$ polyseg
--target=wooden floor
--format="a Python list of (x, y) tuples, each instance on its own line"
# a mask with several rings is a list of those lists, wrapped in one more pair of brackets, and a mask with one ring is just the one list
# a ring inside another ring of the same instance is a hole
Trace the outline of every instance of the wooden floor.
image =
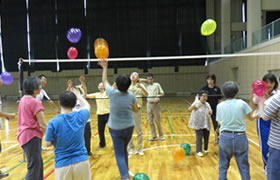
[[(209, 153), (203, 157), (197, 157), (195, 154), (195, 134), (193, 130), (187, 127), (190, 114), (186, 111), (188, 104), (186, 99), (178, 98), (166, 98), (161, 100), (161, 120), (166, 140), (162, 141), (150, 142), (146, 140), (151, 136), (149, 127), (147, 121), (145, 108), (142, 112), (143, 136), (144, 134), (143, 143), (144, 156), (132, 155), (129, 159), (130, 172), (134, 174), (142, 172), (148, 175), (151, 180), (180, 180), (184, 179), (201, 180), (199, 179), (209, 180), (218, 178), (218, 146), (214, 144), (214, 138), (213, 131), (211, 131), (209, 147)], [(120, 175), (116, 163), (110, 135), (107, 127), (106, 132), (106, 137), (107, 147), (103, 149), (98, 149), (99, 139), (97, 133), (96, 106), (94, 101), (89, 101), (92, 105), (91, 120), (92, 134), (91, 145), (93, 156), (89, 157), (91, 167), (92, 179), (97, 180), (120, 180)], [(1, 170), (10, 174), (5, 180), (23, 180), (26, 173), (26, 162), (23, 162), (23, 152), (16, 139), (17, 133), (17, 120), (9, 121), (2, 119), (1, 139), (2, 143), (2, 149), (0, 165)], [(249, 158), (251, 179), (258, 180), (262, 180), (266, 179), (264, 172), (259, 148), (255, 121), (251, 121), (247, 120), (247, 133), (249, 140)], [(54, 152), (52, 148), (42, 152), (44, 164), (44, 173), (45, 179), (54, 179)], [(192, 148), (190, 155), (186, 156), (183, 161), (178, 162), (173, 159), (172, 153), (173, 147), (184, 143), (191, 144)], [(239, 173), (235, 160), (233, 158), (227, 175), (230, 180), (236, 180), (241, 179)], [(17, 104), (14, 102), (4, 102), (2, 106), (2, 111), (17, 112)], [(54, 111), (48, 105), (44, 103), (46, 110), (46, 118), (48, 122), (55, 115)], [(134, 142), (136, 145), (136, 137), (133, 135)]]

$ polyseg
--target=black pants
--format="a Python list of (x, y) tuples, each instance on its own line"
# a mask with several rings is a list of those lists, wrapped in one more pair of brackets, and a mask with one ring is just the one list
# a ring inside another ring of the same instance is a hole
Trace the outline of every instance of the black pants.
[(206, 129), (198, 129), (200, 130), (196, 130), (196, 152), (199, 153), (197, 152), (202, 152), (202, 138), (204, 138), (204, 150), (208, 150), (209, 133), (210, 132)]
[(91, 152), (91, 127), (90, 122), (87, 122), (84, 129), (84, 133), (85, 145), (86, 148), (88, 153)]
[(100, 147), (104, 147), (106, 146), (105, 135), (104, 136), (105, 128), (109, 118), (109, 114), (105, 114), (103, 115), (98, 115), (98, 126), (99, 138), (100, 142), (99, 145)]
[(213, 110), (213, 112), (211, 116), (212, 121), (214, 129), (215, 132), (218, 126), (218, 124), (216, 120), (216, 110)]
[(41, 154), (42, 140), (37, 137), (34, 137), (26, 144), (21, 147), (23, 148), (27, 158), (27, 168), (28, 170), (25, 179), (28, 180), (43, 180), (43, 162)]

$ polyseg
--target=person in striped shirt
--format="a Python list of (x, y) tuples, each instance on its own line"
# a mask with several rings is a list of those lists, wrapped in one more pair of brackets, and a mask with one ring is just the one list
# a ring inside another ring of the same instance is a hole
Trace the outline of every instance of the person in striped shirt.
[(267, 170), (267, 174), (268, 180), (275, 180), (279, 179), (280, 175), (280, 168), (279, 164), (280, 158), (280, 95), (278, 92), (277, 94), (273, 96), (268, 104), (265, 109), (263, 115), (262, 119), (266, 121), (271, 119), (271, 123), (269, 137), (268, 142), (269, 148)]
[(269, 102), (270, 98), (271, 97), (279, 92), (278, 87), (278, 83), (277, 79), (275, 75), (271, 73), (267, 73), (269, 74), (264, 75), (262, 79), (262, 80), (266, 82), (268, 86), (268, 90), (265, 93), (263, 97), (260, 97), (253, 93), (253, 91), (251, 92), (250, 99), (250, 105), (252, 109), (254, 112), (253, 117), (257, 117), (257, 130), (259, 138), (261, 152), (264, 165), (264, 171), (267, 172), (267, 163), (269, 147), (267, 143), (268, 141), (269, 134), (271, 122), (271, 120), (267, 121), (265, 121), (260, 117), (262, 117), (265, 105)]

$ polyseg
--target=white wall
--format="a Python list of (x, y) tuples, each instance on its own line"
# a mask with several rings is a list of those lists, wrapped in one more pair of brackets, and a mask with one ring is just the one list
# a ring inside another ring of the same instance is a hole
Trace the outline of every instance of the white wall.
[[(217, 74), (217, 84), (221, 85), (225, 82), (230, 80), (234, 80), (238, 82), (240, 86), (240, 97), (244, 98), (248, 98), (250, 93), (251, 87), (252, 82), (258, 79), (262, 79), (263, 75), (273, 70), (280, 69), (280, 56), (279, 55), (275, 56), (268, 56), (246, 57), (242, 57), (230, 58), (218, 61), (209, 65), (209, 72)], [(280, 37), (275, 39), (268, 42), (264, 43), (258, 47), (247, 51), (248, 52), (263, 52), (280, 51)], [(237, 76), (234, 74), (236, 71), (238, 67)]]
[(262, 0), (262, 10), (267, 11), (280, 10), (280, 0)]

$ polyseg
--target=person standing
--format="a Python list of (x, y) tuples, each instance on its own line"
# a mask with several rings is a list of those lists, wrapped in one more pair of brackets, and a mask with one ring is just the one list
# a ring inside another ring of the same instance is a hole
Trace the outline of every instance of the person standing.
[(109, 129), (113, 142), (114, 150), (117, 163), (122, 180), (129, 180), (130, 176), (128, 170), (129, 169), (128, 160), (127, 146), (132, 136), (134, 125), (133, 112), (138, 113), (137, 100), (134, 94), (128, 91), (128, 89), (131, 85), (131, 81), (128, 75), (119, 75), (116, 79), (116, 89), (111, 86), (107, 80), (108, 62), (101, 60), (98, 64), (103, 68), (102, 81), (104, 85), (110, 100), (110, 114), (108, 123)]
[(216, 118), (216, 112), (217, 106), (219, 102), (219, 100), (223, 98), (221, 91), (219, 87), (215, 85), (216, 83), (216, 75), (214, 74), (210, 74), (206, 77), (207, 83), (207, 85), (203, 86), (199, 91), (204, 90), (208, 92), (208, 98), (207, 102), (210, 104), (212, 111), (211, 120), (212, 118), (212, 123), (214, 128), (215, 136), (215, 144), (219, 143), (218, 142), (218, 136), (216, 132), (217, 132), (218, 124)]
[[(142, 149), (142, 143), (143, 139), (142, 132), (142, 127), (141, 108), (143, 103), (142, 100), (142, 96), (148, 96), (148, 93), (145, 88), (142, 84), (138, 82), (139, 80), (139, 75), (137, 72), (133, 72), (130, 77), (132, 83), (131, 84), (128, 90), (129, 91), (133, 93), (137, 98), (137, 103), (138, 109), (139, 109), (137, 113), (133, 113), (134, 117), (136, 134), (137, 134), (137, 150), (136, 154), (143, 155), (144, 155), (144, 153)], [(134, 154), (134, 149), (135, 147), (133, 143), (133, 140), (132, 137), (128, 145), (129, 149), (129, 154)]]
[(269, 148), (267, 164), (267, 179), (270, 180), (278, 180), (280, 176), (280, 168), (279, 164), (280, 158), (280, 111), (280, 93), (277, 93), (277, 94), (270, 98), (266, 108), (265, 109), (262, 118), (265, 122), (271, 120), (271, 124), (270, 129), (268, 143)]
[(29, 77), (23, 81), (23, 85), (24, 95), (21, 99), (19, 103), (18, 112), (18, 126), (17, 135), (18, 133), (17, 139), (21, 147), (22, 147), (27, 158), (27, 168), (28, 170), (25, 179), (28, 180), (43, 180), (43, 162), (41, 154), (42, 137), (46, 130), (47, 124), (45, 120), (44, 113), (44, 108), (41, 102), (35, 98), (40, 92), (40, 79), (37, 77)]
[(257, 129), (260, 145), (260, 149), (264, 165), (264, 170), (266, 174), (267, 170), (267, 163), (269, 150), (268, 141), (271, 123), (271, 120), (265, 121), (262, 118), (265, 106), (265, 104), (270, 102), (272, 96), (278, 93), (279, 93), (278, 86), (278, 82), (276, 76), (270, 73), (267, 74), (261, 79), (267, 83), (268, 87), (267, 91), (265, 92), (263, 97), (260, 97), (255, 94), (251, 91), (250, 98), (250, 105), (254, 113), (253, 116), (257, 118)]
[(211, 107), (207, 101), (208, 96), (208, 92), (203, 90), (199, 92), (199, 100), (195, 100), (192, 105), (188, 108), (188, 111), (192, 111), (191, 116), (189, 122), (189, 127), (195, 130), (196, 134), (196, 150), (197, 156), (201, 157), (203, 156), (202, 149), (202, 137), (204, 140), (204, 153), (207, 154), (208, 152), (208, 147), (209, 137), (211, 126), (209, 118), (212, 113)]
[(36, 99), (40, 101), (41, 102), (43, 102), (43, 100), (46, 100), (49, 105), (59, 114), (60, 112), (58, 107), (57, 109), (57, 106), (55, 104), (50, 98), (46, 92), (43, 88), (46, 87), (47, 82), (47, 78), (46, 76), (42, 74), (43, 75), (39, 75), (38, 77), (40, 80), (41, 88), (40, 92), (36, 97)]
[[(2, 117), (8, 120), (11, 120), (15, 118), (15, 113), (10, 113), (0, 112), (0, 117)], [(10, 174), (6, 173), (5, 173), (0, 170), (0, 179), (8, 176)], [(0, 75), (0, 86), (4, 85), (3, 84), (3, 82)], [(1, 143), (1, 138), (0, 140), (0, 154), (2, 150)], [(0, 129), (1, 127), (1, 121), (0, 123)], [(1, 107), (2, 105), (2, 104), (0, 105)]]
[(233, 156), (235, 157), (236, 161), (242, 180), (250, 180), (250, 167), (248, 157), (248, 153), (249, 149), (248, 144), (248, 139), (246, 135), (246, 129), (245, 116), (251, 120), (251, 113), (252, 111), (249, 105), (245, 101), (236, 98), (239, 88), (236, 82), (228, 81), (222, 87), (222, 92), (226, 100), (222, 102), (217, 106), (217, 121), (220, 122), (220, 129), (219, 152), (219, 180), (227, 180), (227, 172), (230, 165), (230, 162)]
[[(92, 156), (91, 147), (91, 134), (92, 136), (91, 129), (91, 122), (89, 118), (85, 126), (84, 132), (85, 146), (87, 150), (88, 155), (91, 156)], [(87, 89), (85, 81), (85, 76), (83, 75), (81, 75), (79, 79), (79, 80), (81, 84), (74, 87), (77, 89), (81, 96), (86, 97)], [(81, 101), (77, 100), (76, 104), (73, 109), (73, 112), (75, 112), (79, 111), (84, 108), (80, 102)], [(68, 80), (67, 83), (67, 91), (70, 91), (72, 87), (73, 89), (73, 84), (72, 80)]]
[(152, 137), (152, 138), (147, 139), (150, 141), (154, 141), (158, 140), (156, 133), (156, 127), (155, 129), (154, 119), (155, 121), (157, 126), (159, 137), (161, 141), (164, 141), (166, 139), (163, 137), (163, 133), (160, 118), (160, 97), (164, 96), (164, 92), (160, 84), (155, 82), (154, 81), (153, 74), (148, 74), (147, 76), (146, 83), (147, 81), (146, 87), (147, 93), (148, 91), (147, 104), (147, 118), (150, 125), (150, 126)]
[[(90, 115), (89, 110), (90, 110), (90, 106), (86, 100), (82, 96), (78, 89), (73, 87), (69, 90), (59, 95), (59, 100), (61, 107), (61, 113), (49, 121), (46, 133), (45, 140), (45, 146), (47, 147), (54, 146), (55, 154), (55, 179), (60, 180), (70, 180), (74, 179), (89, 180), (91, 179), (91, 174), (87, 151), (85, 147), (84, 134), (84, 129), (88, 119)], [(76, 111), (73, 111), (78, 99), (82, 107)]]
[(108, 122), (110, 111), (110, 103), (109, 98), (105, 90), (105, 88), (102, 82), (98, 84), (98, 88), (100, 92), (86, 94), (86, 98), (92, 99), (96, 99), (97, 110), (96, 112), (98, 121), (98, 125), (99, 143), (99, 148), (101, 149), (105, 147), (106, 147), (105, 133), (105, 129), (106, 125)]

